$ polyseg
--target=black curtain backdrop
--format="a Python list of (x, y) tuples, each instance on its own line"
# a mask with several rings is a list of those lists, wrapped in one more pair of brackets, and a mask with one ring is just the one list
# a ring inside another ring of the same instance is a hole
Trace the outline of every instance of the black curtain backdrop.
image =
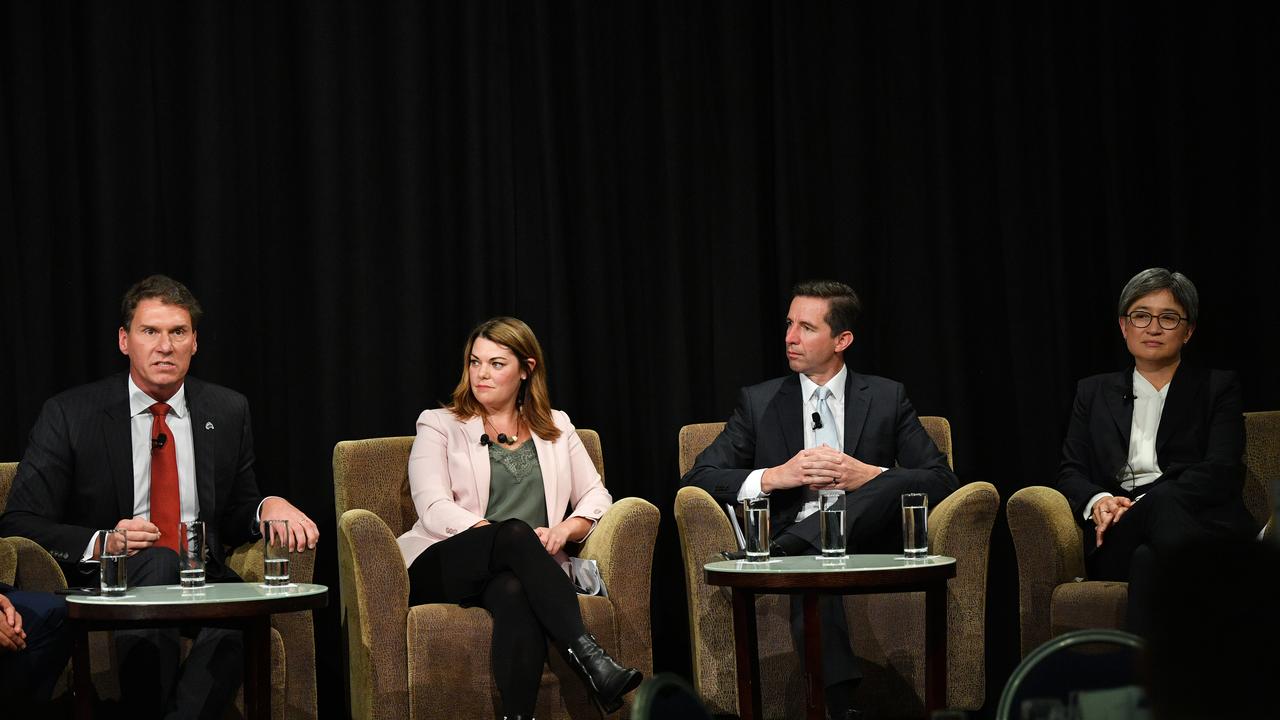
[[(18, 459), (44, 398), (127, 366), (114, 347), (120, 294), (151, 271), (185, 280), (207, 308), (193, 373), (247, 393), (253, 406), (261, 489), (290, 497), (322, 525), (318, 579), (336, 592), (317, 624), (321, 708), (333, 718), (342, 704), (331, 450), (338, 440), (411, 434), (417, 413), (446, 399), (461, 370), (461, 343), (475, 322), (508, 313), (529, 321), (546, 349), (554, 404), (603, 436), (611, 492), (648, 498), (664, 513), (654, 575), (653, 629), (656, 667), (688, 673), (687, 621), (673, 513), (678, 427), (728, 417), (739, 386), (786, 373), (781, 325), (793, 281), (816, 276), (843, 279), (861, 291), (867, 309), (848, 360), (855, 369), (904, 381), (919, 412), (951, 418), (961, 481), (993, 481), (1002, 496), (1053, 477), (1076, 379), (1126, 364), (1114, 312), (1121, 284), (1139, 269), (1160, 264), (1189, 273), (1202, 292), (1202, 317), (1186, 361), (1243, 373), (1246, 410), (1280, 409), (1276, 370), (1277, 86), (1276, 17), (1253, 3), (1133, 6), (1127, 3), (567, 2), (5, 2), (0, 20), (0, 408), (0, 459)], [(1016, 563), (1003, 518), (993, 530), (987, 640), (990, 707), (1017, 659)]]

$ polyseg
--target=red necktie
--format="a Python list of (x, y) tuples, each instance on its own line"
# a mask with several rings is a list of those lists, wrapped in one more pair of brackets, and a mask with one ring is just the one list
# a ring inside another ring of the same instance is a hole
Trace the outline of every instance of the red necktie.
[(150, 521), (159, 528), (160, 537), (156, 544), (177, 551), (180, 519), (180, 507), (178, 473), (174, 438), (164, 418), (172, 408), (165, 403), (155, 403), (150, 409), (154, 417), (151, 434), (152, 459), (151, 468)]

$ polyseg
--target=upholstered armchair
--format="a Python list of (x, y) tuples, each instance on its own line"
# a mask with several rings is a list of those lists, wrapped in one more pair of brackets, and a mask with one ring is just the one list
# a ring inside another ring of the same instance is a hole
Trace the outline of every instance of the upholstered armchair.
[[(933, 509), (929, 517), (929, 546), (932, 552), (957, 558), (957, 577), (948, 583), (947, 707), (977, 711), (985, 698), (984, 640), (986, 589), (990, 536), (1000, 499), (993, 485), (983, 482), (966, 484)], [(738, 705), (731, 590), (706, 584), (703, 564), (719, 558), (717, 553), (737, 546), (726, 512), (708, 493), (697, 487), (683, 487), (677, 494), (675, 513), (681, 541), (687, 593), (694, 684), (711, 713), (737, 715)], [(845, 607), (855, 652), (863, 661), (864, 678), (858, 690), (858, 702), (880, 717), (924, 717), (924, 596), (916, 593), (845, 596)], [(782, 595), (762, 595), (757, 598), (758, 652), (762, 669), (762, 698), (765, 718), (787, 718), (804, 716), (803, 674), (789, 634), (789, 597)], [(720, 433), (724, 423), (707, 423), (682, 427), (679, 442), (681, 476), (691, 468), (697, 455)], [(952, 460), (950, 425), (944, 417), (920, 417), (921, 423), (951, 464)]]
[[(407, 469), (412, 436), (339, 442), (333, 454), (343, 626), (346, 641), (351, 716), (358, 718), (492, 718), (500, 708), (490, 662), (491, 617), (483, 608), (442, 604), (408, 605), (408, 575), (395, 539), (418, 519), (409, 492)], [(659, 522), (659, 510), (641, 498), (617, 499), (576, 553), (579, 557), (597, 560), (609, 597), (578, 596), (584, 624), (619, 662), (651, 676), (650, 584), (653, 550)], [(583, 686), (558, 652), (552, 651), (543, 673), (535, 714), (540, 718), (597, 717)], [(604, 476), (600, 440), (593, 430), (578, 429), (578, 433), (598, 471)], [(629, 695), (622, 716), (629, 714), (631, 699)]]
[[(1121, 629), (1125, 628), (1128, 586), (1125, 582), (1087, 580), (1082, 547), (1082, 530), (1072, 515), (1066, 498), (1052, 487), (1032, 486), (1017, 491), (1008, 499), (1007, 516), (1016, 551), (1019, 576), (1021, 651), (1024, 656), (1050, 639), (1072, 631), (1086, 629)], [(1244, 502), (1260, 526), (1269, 524), (1266, 532), (1275, 534), (1269, 485), (1280, 476), (1280, 411), (1245, 413), (1246, 438)]]
[[(272, 616), (271, 649), (272, 716), (280, 718), (312, 719), (317, 717), (314, 632), (311, 610)], [(9, 537), (2, 540), (13, 550), (14, 573), (12, 585), (29, 590), (50, 591), (67, 587), (67, 581), (59, 565), (43, 548), (26, 538)], [(120, 692), (118, 679), (114, 671), (115, 651), (108, 632), (90, 633), (90, 666), (95, 689), (101, 698), (116, 699)], [(260, 542), (246, 544), (234, 550), (228, 558), (228, 565), (247, 582), (262, 582), (262, 546)], [(313, 575), (315, 552), (295, 553), (291, 561), (291, 575), (296, 582), (310, 582)], [(19, 463), (0, 463), (0, 513), (4, 510)], [(0, 548), (0, 580), (5, 580), (5, 551)], [(242, 697), (237, 696), (236, 707), (243, 709)]]

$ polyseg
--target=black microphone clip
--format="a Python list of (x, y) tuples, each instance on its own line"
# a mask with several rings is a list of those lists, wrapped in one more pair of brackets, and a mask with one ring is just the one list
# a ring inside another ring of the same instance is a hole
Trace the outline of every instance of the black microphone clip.
[(487, 434), (482, 434), (480, 437), (480, 445), (486, 447), (491, 444), (491, 440)]
[(815, 431), (824, 427), (819, 413), (815, 411), (812, 414), (813, 428)]
[(152, 451), (157, 451), (163, 448), (167, 441), (167, 435), (162, 432), (155, 437), (151, 439), (151, 447)]

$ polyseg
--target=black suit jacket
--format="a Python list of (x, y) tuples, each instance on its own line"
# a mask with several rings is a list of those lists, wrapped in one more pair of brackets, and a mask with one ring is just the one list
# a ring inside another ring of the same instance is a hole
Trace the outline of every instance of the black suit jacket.
[[(45, 548), (63, 566), (69, 578), (94, 569), (78, 562), (95, 531), (114, 527), (119, 520), (134, 516), (134, 476), (126, 374), (121, 374), (63, 392), (46, 402), (30, 435), (28, 446), (17, 470), (5, 513), (0, 518), (0, 536), (15, 535), (30, 538)], [(254, 455), (247, 399), (237, 392), (188, 376), (185, 380), (186, 397), (191, 418), (200, 519), (205, 521), (210, 557), (205, 571), (211, 580), (237, 578), (225, 564), (223, 544), (235, 546), (259, 536), (254, 518), (261, 498), (254, 475)]]
[[(1258, 529), (1242, 501), (1244, 433), (1240, 382), (1235, 372), (1194, 368), (1180, 365), (1170, 385), (1157, 432), (1156, 445), (1157, 462), (1163, 473), (1155, 483), (1138, 489), (1135, 494), (1154, 492), (1175, 493), (1183, 506), (1194, 510), (1207, 529), (1220, 531), (1226, 536), (1242, 536)], [(1131, 497), (1120, 485), (1121, 473), (1127, 466), (1133, 408), (1132, 368), (1124, 371), (1093, 376), (1079, 381), (1056, 484), (1068, 501), (1078, 524), (1089, 525), (1082, 515), (1089, 499), (1102, 492)], [(1092, 534), (1086, 540), (1086, 550), (1092, 547)]]
[[(882, 377), (856, 374), (851, 370), (846, 374), (843, 452), (867, 464), (890, 468), (850, 495), (850, 513), (861, 507), (876, 525), (901, 516), (897, 499), (905, 492), (928, 492), (932, 507), (958, 487), (957, 477), (920, 423), (902, 384)], [(721, 502), (735, 502), (741, 485), (751, 471), (783, 464), (804, 448), (801, 387), (798, 375), (793, 374), (741, 389), (737, 408), (716, 440), (699, 455), (683, 482), (703, 488)], [(771, 517), (774, 536), (786, 531), (804, 502), (802, 487), (771, 492)]]

